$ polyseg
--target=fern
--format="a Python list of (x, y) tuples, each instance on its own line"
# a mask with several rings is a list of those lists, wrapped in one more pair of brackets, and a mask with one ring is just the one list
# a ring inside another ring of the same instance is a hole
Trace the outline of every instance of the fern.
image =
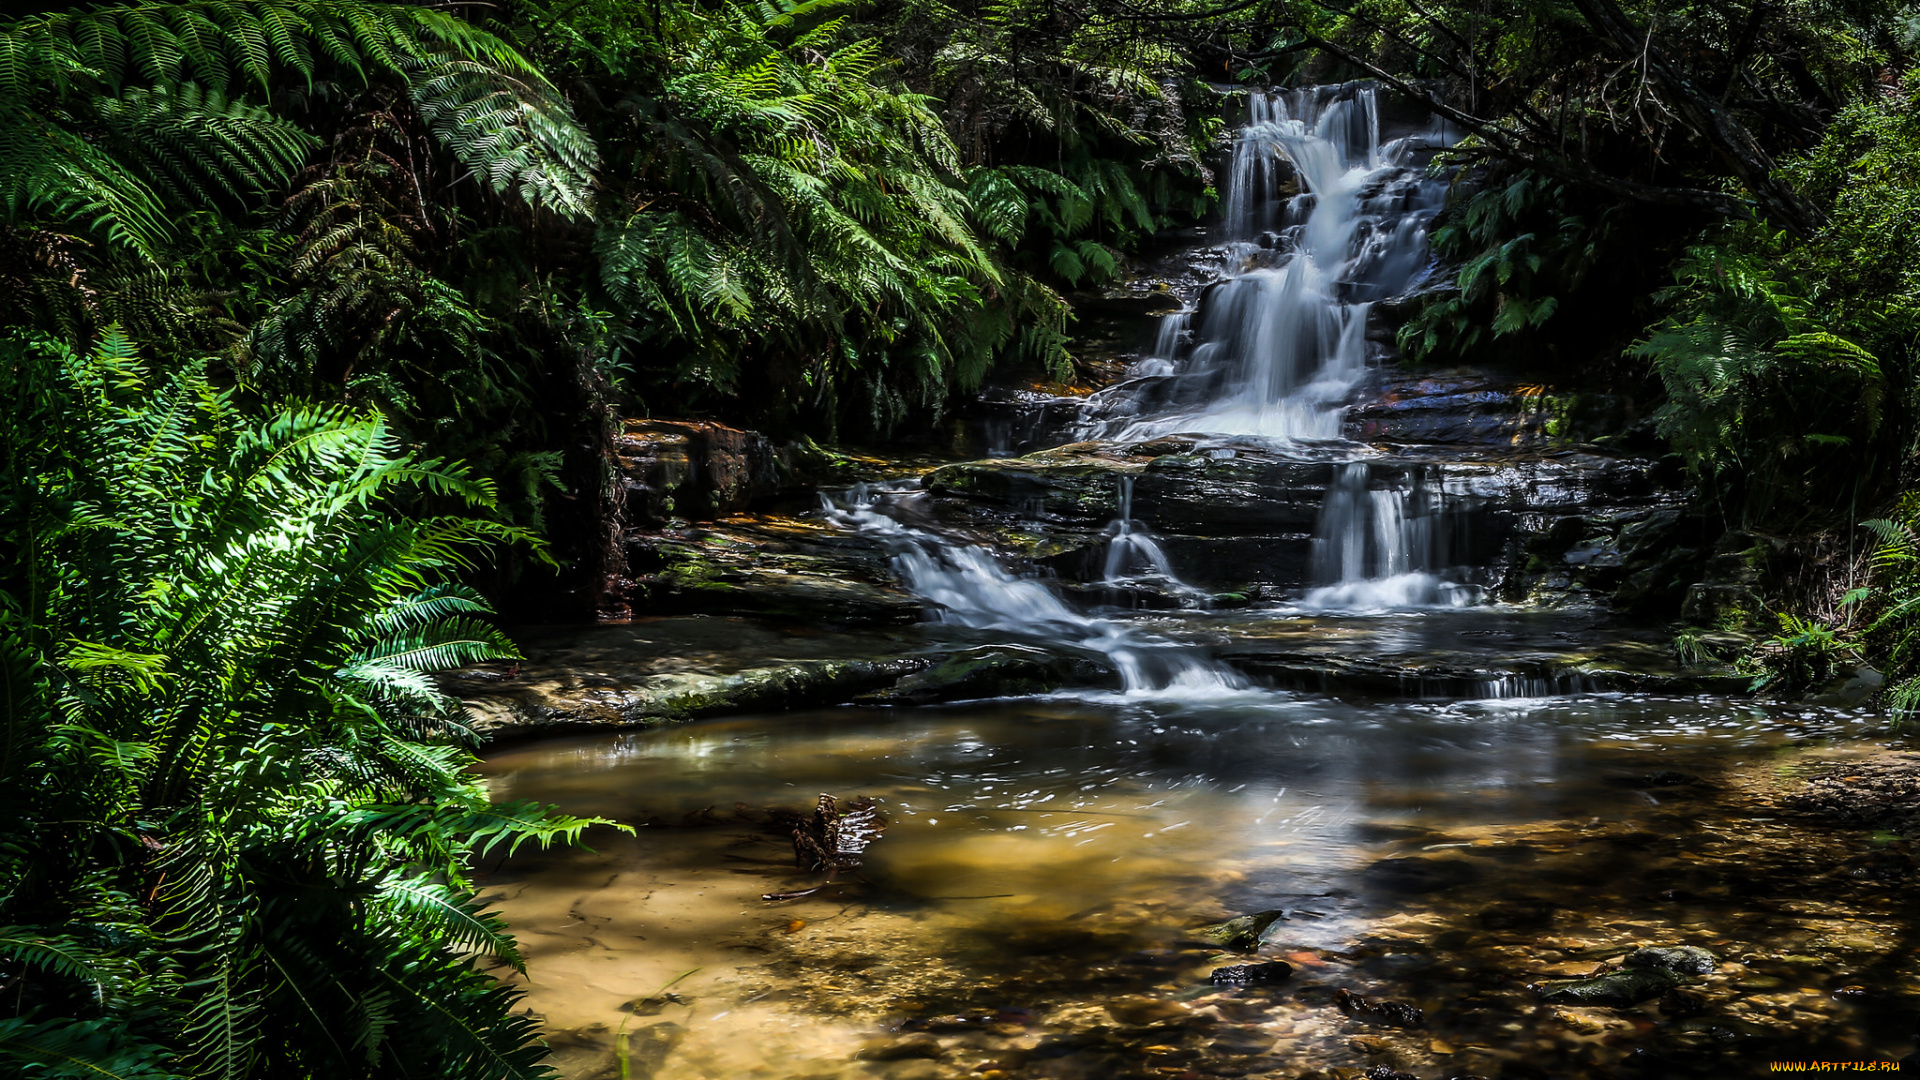
[(385, 911), (388, 917), (409, 925), (413, 933), (426, 940), (443, 942), (460, 949), (484, 953), (525, 975), (525, 963), (503, 922), (496, 916), (484, 911), (470, 893), (424, 877), (396, 875), (378, 885), (374, 903)]
[(127, 1037), (117, 1025), (102, 1020), (80, 1021), (65, 1019), (38, 1022), (18, 1017), (0, 1019), (0, 1059), (10, 1059), (23, 1070), (32, 1069), (31, 1075), (56, 1080), (182, 1080), (170, 1066), (168, 1052), (153, 1043)]
[(1888, 380), (1877, 358), (1864, 347), (1820, 325), (1821, 317), (1796, 283), (1783, 277), (1761, 259), (1709, 244), (1692, 249), (1677, 267), (1678, 284), (1664, 296), (1679, 309), (1631, 352), (1650, 362), (1666, 387), (1667, 400), (1655, 415), (1660, 429), (1689, 460), (1698, 475), (1718, 486), (1717, 497), (1738, 509), (1744, 523), (1795, 527), (1844, 509), (1860, 476), (1847, 465), (1847, 447), (1871, 445), (1881, 434)]
[[(156, 373), (119, 334), (87, 353), (16, 339), (0, 340), (0, 391), (19, 404), (19, 421), (0, 434), (0, 459), (23, 486), (0, 491), (0, 521), (28, 571), (9, 578), (12, 603), (0, 610), (0, 669), (11, 706), (0, 723), (0, 779), (28, 803), (1, 852), (0, 949), (39, 1002), (64, 1011), (75, 1038), (49, 1042), (38, 1015), (0, 1025), (0, 1052), (56, 1075), (164, 1074), (237, 1077), (314, 1071), (336, 1076), (437, 1075), (469, 1067), (536, 1074), (539, 1054), (527, 1025), (506, 1016), (512, 998), (466, 968), (456, 952), (477, 948), (514, 962), (505, 929), (478, 908), (466, 878), (467, 861), (495, 848), (570, 841), (595, 822), (516, 804), (494, 808), (471, 775), (459, 707), (430, 684), (443, 666), (514, 654), (473, 592), (446, 580), (485, 545), (528, 541), (515, 527), (457, 517), (397, 518), (389, 500), (414, 491), (490, 506), (494, 491), (460, 467), (410, 454), (378, 415), (334, 405), (251, 419), (196, 364)], [(46, 907), (45, 897), (103, 897), (88, 907)], [(396, 981), (414, 980), (412, 992), (365, 1004)], [(177, 1066), (146, 1050), (175, 1047)]]
[(14, 222), (39, 214), (74, 222), (150, 256), (173, 234), (165, 210), (206, 206), (215, 194), (249, 203), (285, 183), (314, 144), (311, 135), (236, 95), (266, 96), (282, 73), (311, 82), (333, 64), (370, 79), (385, 75), (401, 80), (436, 136), (489, 191), (518, 193), (528, 204), (578, 216), (587, 212), (597, 152), (553, 87), (521, 56), (502, 42), (440, 9), (348, 1), (319, 5), (296, 0), (137, 2), (42, 16), (0, 25), (0, 208)]

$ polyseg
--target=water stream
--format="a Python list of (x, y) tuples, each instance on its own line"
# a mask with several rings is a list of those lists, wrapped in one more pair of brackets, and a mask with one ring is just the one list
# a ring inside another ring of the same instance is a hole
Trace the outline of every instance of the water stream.
[(1417, 474), (1410, 485), (1373, 488), (1367, 462), (1355, 461), (1339, 466), (1316, 525), (1313, 554), (1314, 579), (1321, 584), (1305, 593), (1300, 605), (1308, 610), (1367, 611), (1463, 606), (1475, 600), (1475, 589), (1443, 580), (1439, 572), (1446, 568), (1449, 525), (1443, 496)]
[[(1443, 183), (1424, 168), (1441, 128), (1390, 135), (1370, 85), (1255, 94), (1229, 170), (1224, 231), (1229, 274), (1191, 311), (1170, 316), (1130, 382), (1093, 396), (1077, 435), (1120, 444), (1188, 432), (1251, 441), (1332, 474), (1311, 535), (1311, 584), (1280, 603), (1221, 611), (1181, 579), (1125, 472), (1089, 585), (1154, 589), (1179, 601), (1168, 611), (1125, 610), (1070, 588), (943, 520), (919, 482), (857, 488), (825, 499), (810, 525), (882, 545), (899, 581), (930, 606), (927, 640), (1084, 661), (1113, 672), (1113, 690), (1075, 689), (928, 708), (854, 706), (540, 743), (495, 753), (485, 765), (495, 792), (636, 824), (639, 836), (594, 835), (595, 851), (523, 852), (485, 878), (526, 947), (529, 992), (569, 1080), (1199, 1080), (1216, 1077), (1570, 1078), (1746, 1075), (1767, 1059), (1880, 1060), (1912, 1052), (1920, 968), (1904, 884), (1919, 872), (1904, 845), (1793, 821), (1776, 809), (1798, 771), (1844, 765), (1872, 752), (1882, 719), (1847, 709), (1594, 692), (1585, 675), (1498, 668), (1500, 654), (1555, 656), (1543, 643), (1598, 633), (1595, 622), (1486, 604), (1465, 561), (1460, 510), (1435, 471), (1340, 439), (1342, 418), (1376, 362), (1364, 335), (1370, 304), (1418, 284)], [(823, 881), (795, 864), (789, 834), (766, 811), (806, 811), (820, 793), (875, 798), (891, 823), (862, 866), (801, 900), (762, 900)], [(1647, 944), (1701, 945), (1722, 962), (1682, 994), (1623, 1009), (1543, 1004), (1537, 986), (1594, 973)], [(1230, 638), (1304, 656), (1366, 663), (1454, 655), (1463, 673), (1392, 695), (1287, 690), (1221, 644)], [(1262, 911), (1281, 913), (1251, 956), (1196, 936), (1199, 924)], [(1419, 1006), (1424, 1027), (1380, 1026), (1337, 1007), (1340, 990)], [(1216, 982), (1215, 971), (1257, 961), (1291, 968), (1268, 986)], [(1040, 514), (1021, 526), (1047, 544)]]
[[(1163, 638), (1126, 621), (1081, 613), (1064, 603), (1043, 581), (1010, 573), (983, 547), (960, 543), (902, 522), (902, 503), (922, 499), (925, 495), (911, 486), (887, 490), (857, 488), (838, 499), (822, 497), (822, 513), (851, 529), (885, 536), (893, 552), (893, 564), (904, 585), (935, 606), (934, 617), (940, 622), (993, 631), (1046, 648), (1080, 650), (1110, 664), (1120, 677), (1122, 694), (1129, 697), (1169, 696), (1185, 700), (1209, 699), (1246, 691), (1248, 681), (1192, 645)], [(1147, 560), (1151, 570), (1158, 551), (1147, 536), (1130, 533), (1125, 510), (1114, 542), (1128, 541), (1128, 550)]]
[[(1755, 806), (1781, 752), (1798, 745), (1843, 762), (1878, 718), (1832, 711), (1623, 696), (1387, 705), (1275, 694), (1232, 701), (1031, 699), (908, 711), (848, 709), (724, 720), (664, 731), (552, 741), (495, 755), (488, 764), (495, 792), (636, 823), (640, 836), (595, 835), (593, 852), (525, 853), (490, 878), (492, 894), (522, 933), (532, 992), (570, 1078), (658, 1077), (679, 1080), (960, 1080), (970, 1078), (1356, 1077), (1383, 1065), (1420, 1077), (1559, 1078), (1661, 1075), (1712, 1077), (1771, 1058), (1850, 1060), (1901, 1056), (1913, 1047), (1905, 1006), (1920, 990), (1901, 889), (1861, 849)], [(1699, 944), (1722, 957), (1721, 969), (1698, 984), (1700, 1019), (1658, 1002), (1623, 1010), (1543, 1006), (1529, 985), (1586, 974), (1641, 944)], [(877, 798), (891, 822), (860, 873), (801, 900), (768, 904), (761, 894), (816, 885), (760, 808), (806, 809), (820, 791)], [(1271, 909), (1285, 912), (1254, 958), (1193, 937), (1199, 924)], [(1425, 1009), (1421, 1029), (1374, 1026), (1342, 1015), (1332, 998), (1340, 988)], [(1250, 962), (1285, 962), (1293, 973), (1275, 986), (1215, 986), (1212, 971)]]
[(1145, 581), (1177, 594), (1197, 598), (1200, 592), (1181, 581), (1172, 568), (1168, 557), (1150, 530), (1133, 517), (1134, 476), (1118, 477), (1119, 499), (1119, 514), (1107, 529), (1106, 552), (1101, 583), (1111, 586), (1122, 586)]

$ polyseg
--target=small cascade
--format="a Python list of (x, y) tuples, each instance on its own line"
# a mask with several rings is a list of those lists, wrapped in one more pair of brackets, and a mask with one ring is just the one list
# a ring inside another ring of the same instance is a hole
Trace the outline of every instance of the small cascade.
[(1192, 598), (1201, 597), (1201, 592), (1179, 580), (1172, 569), (1167, 556), (1152, 533), (1134, 519), (1132, 511), (1135, 477), (1125, 475), (1118, 477), (1119, 515), (1108, 527), (1102, 585), (1117, 587), (1146, 583)]
[(983, 548), (957, 543), (907, 524), (883, 511), (888, 503), (919, 497), (912, 489), (878, 491), (861, 486), (835, 500), (822, 495), (822, 514), (843, 526), (884, 538), (893, 552), (893, 564), (906, 588), (936, 605), (936, 619), (949, 624), (999, 632), (1047, 647), (1075, 649), (1102, 658), (1116, 670), (1127, 697), (1173, 695), (1185, 701), (1242, 693), (1249, 685), (1245, 678), (1193, 646), (1163, 639), (1118, 621), (1087, 616), (1072, 610), (1040, 581), (1010, 574)]
[(1138, 375), (1177, 374), (1177, 385), (1149, 404), (1128, 391), (1094, 402), (1081, 437), (1138, 440), (1185, 431), (1297, 440), (1337, 440), (1345, 407), (1368, 370), (1366, 323), (1371, 301), (1403, 292), (1417, 282), (1427, 265), (1426, 229), (1441, 205), (1445, 183), (1424, 174), (1424, 152), (1447, 141), (1441, 129), (1383, 143), (1374, 88), (1366, 83), (1251, 95), (1249, 123), (1236, 136), (1226, 201), (1228, 254), (1237, 271), (1210, 292), (1201, 312), (1167, 316), (1154, 355), (1136, 368)]
[(1369, 463), (1355, 460), (1338, 467), (1316, 524), (1313, 552), (1314, 579), (1322, 583), (1302, 597), (1301, 605), (1312, 610), (1360, 611), (1463, 606), (1474, 601), (1476, 589), (1444, 581), (1438, 573), (1447, 563), (1445, 506), (1440, 492), (1415, 472), (1409, 486), (1373, 488)]

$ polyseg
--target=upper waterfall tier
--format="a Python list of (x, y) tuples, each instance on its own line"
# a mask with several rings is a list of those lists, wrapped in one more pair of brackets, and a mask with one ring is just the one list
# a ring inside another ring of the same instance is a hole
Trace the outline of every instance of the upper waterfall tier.
[(1384, 141), (1374, 89), (1366, 83), (1252, 94), (1249, 121), (1236, 136), (1225, 203), (1230, 276), (1209, 292), (1200, 310), (1169, 315), (1154, 356), (1142, 365), (1142, 374), (1173, 374), (1152, 387), (1133, 385), (1099, 396), (1079, 434), (1089, 438), (1143, 439), (1184, 432), (1250, 435), (1292, 440), (1338, 439), (1342, 414), (1368, 368), (1365, 322), (1371, 301), (1405, 292), (1428, 271), (1427, 228), (1441, 205), (1445, 182), (1426, 176), (1425, 161), (1447, 138), (1439, 128)]

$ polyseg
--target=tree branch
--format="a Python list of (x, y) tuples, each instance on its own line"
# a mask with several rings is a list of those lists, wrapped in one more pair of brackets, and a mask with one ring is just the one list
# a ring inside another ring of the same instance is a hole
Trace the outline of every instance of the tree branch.
[(1307, 40), (1315, 46), (1369, 74), (1383, 84), (1480, 137), (1493, 154), (1520, 163), (1574, 184), (1596, 188), (1637, 202), (1694, 208), (1722, 216), (1736, 218), (1753, 218), (1754, 205), (1724, 193), (1706, 189), (1655, 185), (1613, 176), (1552, 153), (1529, 150), (1498, 125), (1450, 105), (1431, 92), (1415, 86), (1334, 43), (1309, 35)]

